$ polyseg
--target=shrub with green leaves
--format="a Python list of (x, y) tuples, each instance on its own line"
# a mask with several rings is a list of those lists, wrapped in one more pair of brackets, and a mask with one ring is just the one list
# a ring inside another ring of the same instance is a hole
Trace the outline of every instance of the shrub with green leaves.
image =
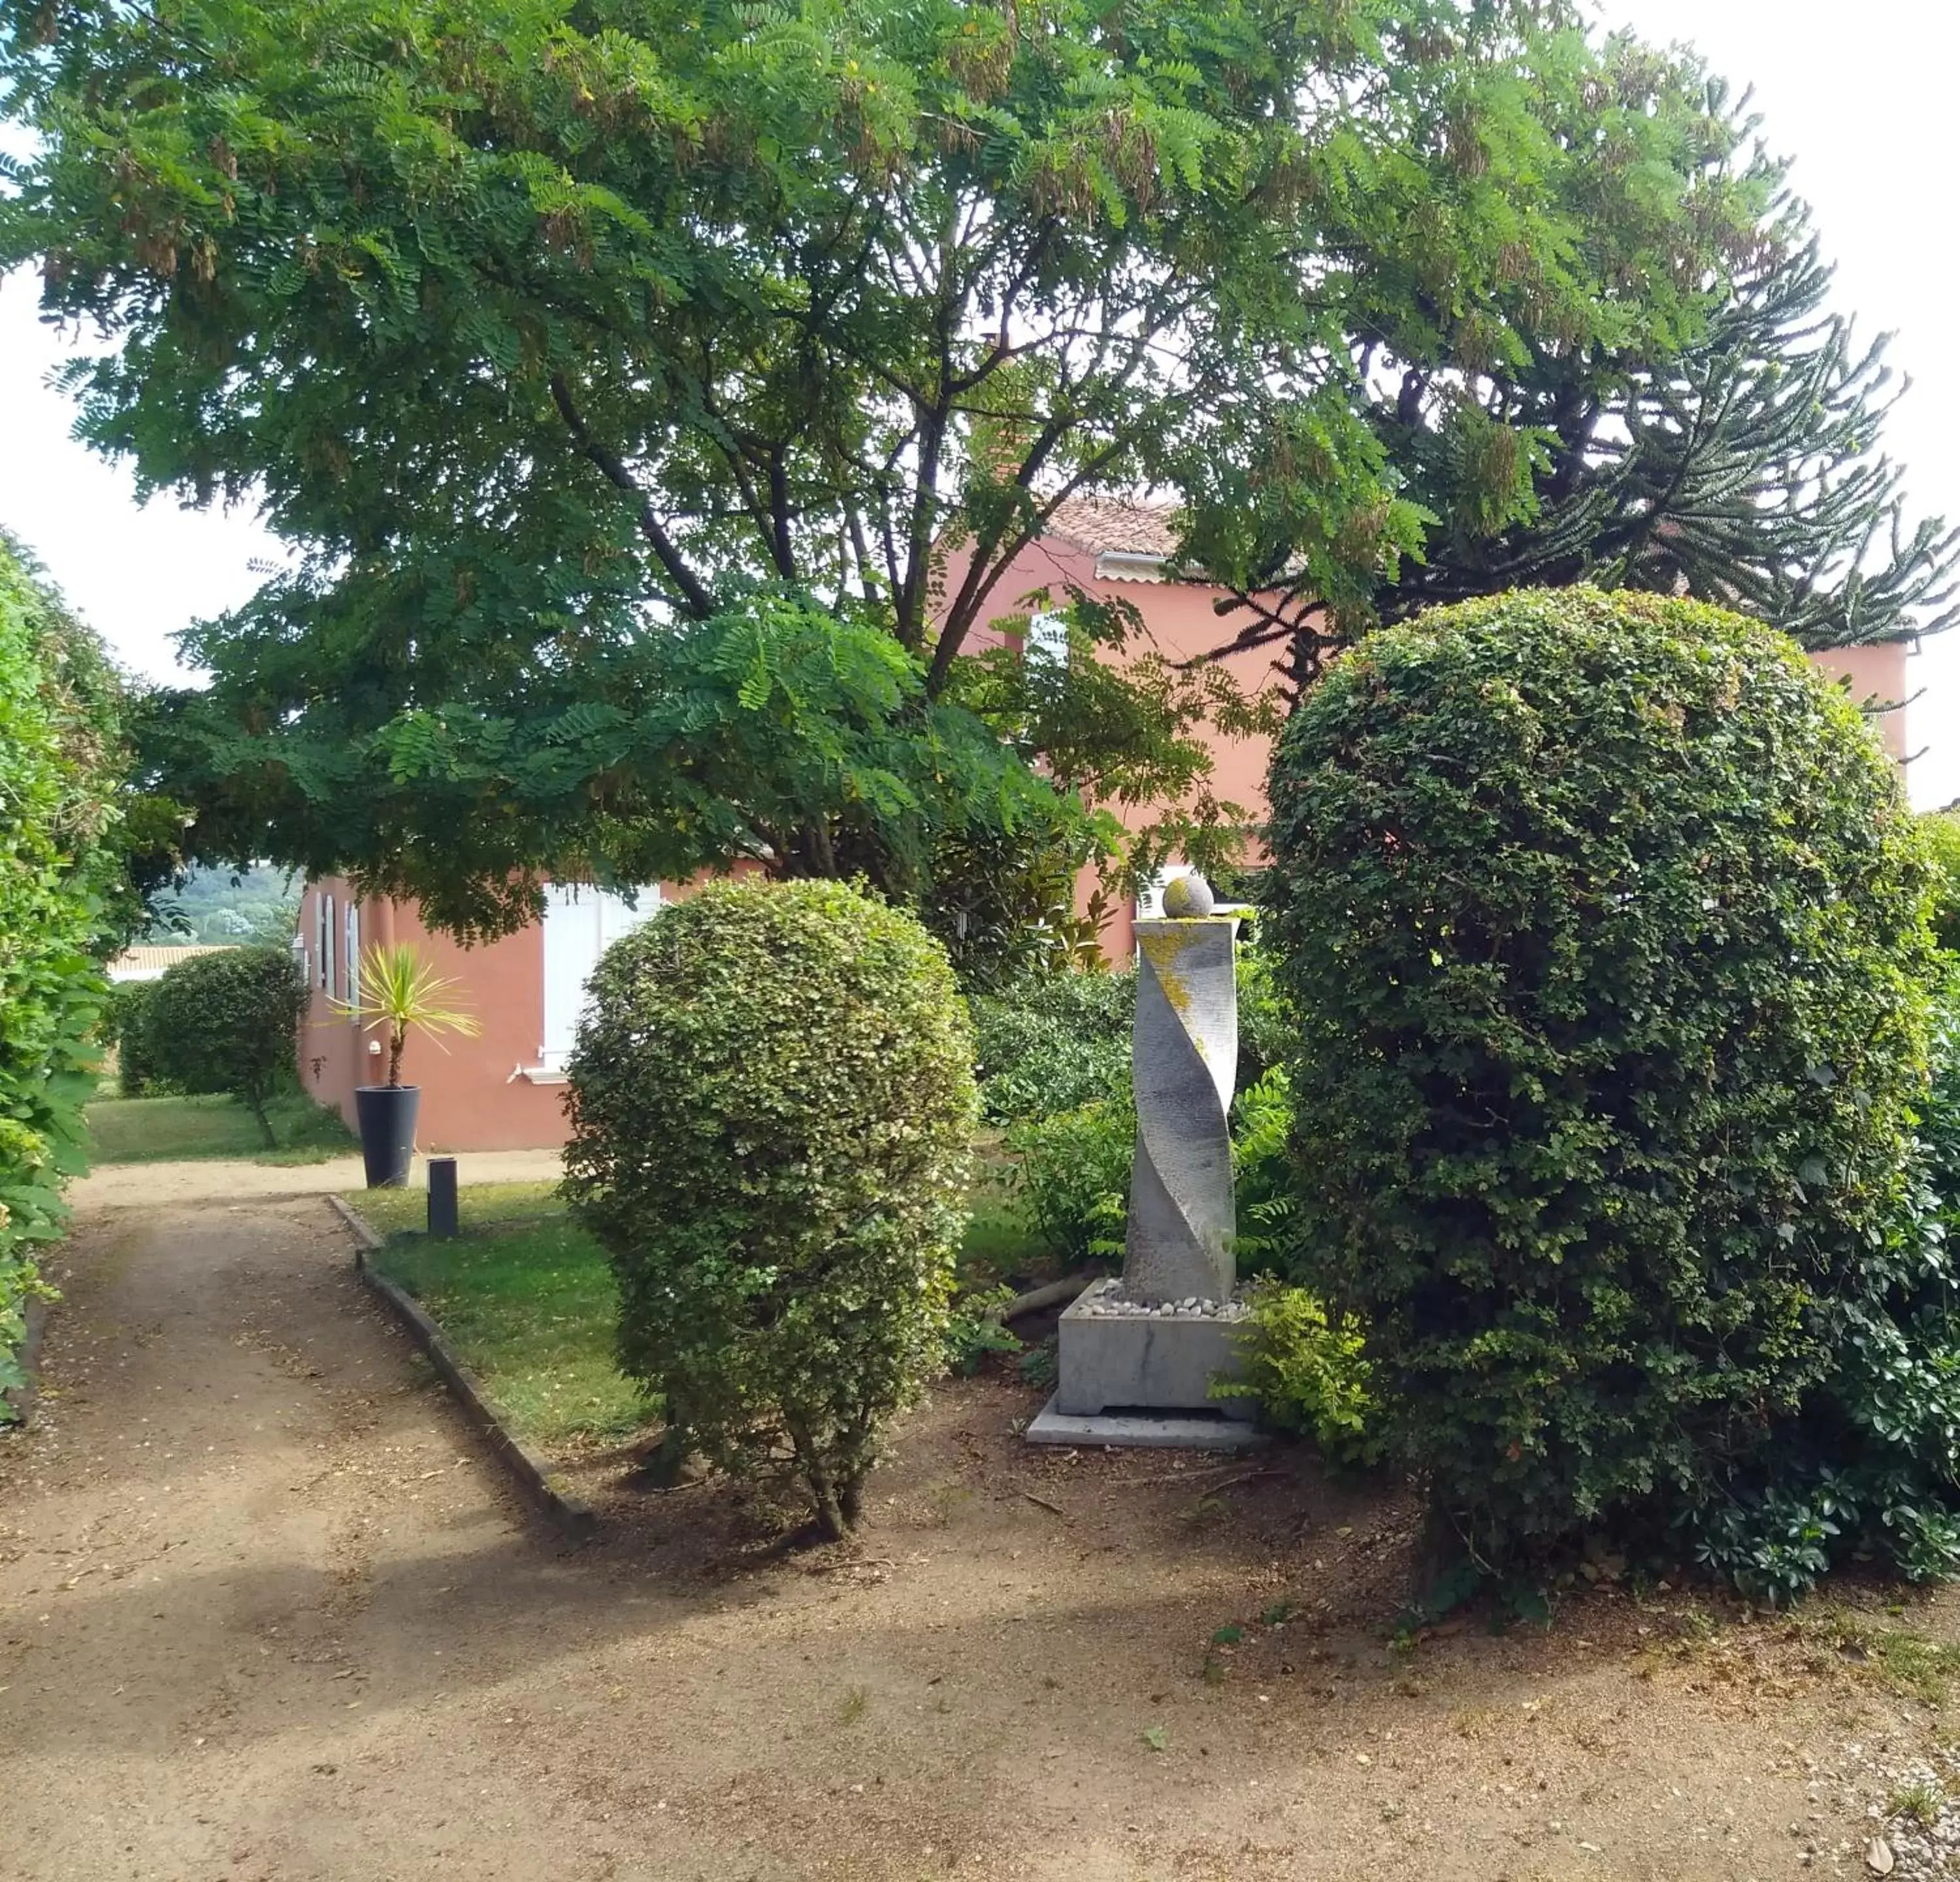
[[(1370, 637), (1302, 701), (1274, 756), (1268, 931), (1295, 1022), (1293, 1154), (1301, 1199), (1295, 1276), (1338, 1314), (1358, 1317), (1391, 1436), (1478, 1565), (1507, 1572), (1593, 1530), (1674, 1548), (1698, 1538), (1717, 1566), (1780, 1593), (1859, 1546), (1919, 1570), (1939, 1556), (1954, 1501), (1950, 1453), (1925, 1441), (1952, 1395), (1954, 1348), (1919, 1305), (1945, 1269), (1911, 1173), (1927, 1068), (1925, 867), (1896, 775), (1853, 707), (1771, 630), (1703, 606), (1581, 589), (1516, 594), (1439, 612)], [(1927, 1398), (1898, 1426), (1882, 1377), (1888, 1358), (1915, 1369)], [(1922, 1548), (1898, 1526), (1907, 1508), (1925, 1511)], [(1753, 1538), (1770, 1549), (1761, 1572), (1746, 1560)]]
[(46, 1292), (33, 1261), (34, 1250), (62, 1233), (63, 1182), (83, 1167), (82, 1106), (95, 1087), (100, 1022), (107, 992), (100, 960), (110, 943), (103, 915), (117, 888), (113, 793), (120, 748), (113, 688), (97, 645), (70, 618), (10, 540), (0, 533), (0, 1392), (24, 1383), (18, 1361), (29, 1301)]
[(269, 1148), (276, 1142), (264, 1107), (282, 1082), (294, 1076), (299, 1027), (308, 995), (291, 954), (283, 947), (242, 947), (196, 955), (170, 966), (154, 986), (141, 1026), (148, 1059), (174, 1087), (190, 1094), (231, 1094), (253, 1111)]
[(1072, 1266), (1097, 1255), (1121, 1255), (1125, 1231), (1128, 1196), (1137, 1127), (1135, 1104), (1126, 1086), (1121, 1095), (1048, 1116), (1029, 1119), (1009, 1130), (1006, 1145), (1016, 1160), (1012, 1180), (1029, 1227), (1055, 1253)]
[(1933, 882), (1931, 923), (1936, 944), (1947, 951), (1960, 951), (1960, 810), (1949, 809), (1924, 814), (1919, 820), (1927, 849)]
[(1128, 1092), (1136, 989), (1134, 972), (1029, 975), (1001, 993), (976, 995), (970, 1004), (982, 1105), (987, 1117), (1000, 1123), (1050, 1116)]
[(1283, 1067), (1291, 1049), (1291, 1028), (1274, 972), (1271, 953), (1258, 942), (1256, 917), (1242, 932), (1235, 959), (1239, 1047), (1235, 1110), (1243, 1107), (1244, 1100), (1274, 1069)]
[[(1124, 1246), (1136, 1128), (1135, 1106), (1127, 1077), (1115, 1096), (1048, 1116), (1027, 1118), (1010, 1127), (1004, 1142), (1014, 1161), (1010, 1180), (1026, 1223), (1054, 1251), (1071, 1261), (1120, 1255)], [(1287, 1148), (1293, 1114), (1290, 1087), (1284, 1068), (1276, 1068), (1235, 1098), (1230, 1124), (1239, 1229), (1236, 1247), (1239, 1273), (1254, 1276), (1284, 1270), (1297, 1234), (1297, 1201)]]
[(590, 1005), (571, 1062), (565, 1192), (576, 1212), (607, 1250), (622, 1285), (622, 1368), (663, 1396), (683, 1441), (730, 1473), (800, 1479), (827, 1535), (854, 1524), (883, 1428), (942, 1362), (977, 1108), (967, 1016), (943, 950), (912, 917), (845, 885), (813, 880), (778, 886), (723, 881), (705, 887), (613, 946), (592, 977)]
[(101, 1027), (103, 1043), (116, 1048), (118, 1084), (123, 1096), (135, 1097), (154, 1094), (167, 1087), (169, 1082), (152, 1050), (147, 1021), (155, 981), (132, 981), (111, 986)]
[[(1129, 1091), (1137, 976), (1128, 970), (1026, 976), (999, 992), (975, 995), (971, 1002), (983, 1112), (990, 1120), (1002, 1123), (1051, 1116), (1102, 1100), (1125, 1099)], [(1236, 960), (1240, 1047), (1239, 1085), (1242, 1091), (1256, 1082), (1284, 1055), (1287, 1027), (1268, 957), (1249, 941), (1242, 941)]]
[(1312, 1437), (1328, 1459), (1344, 1464), (1370, 1464), (1379, 1455), (1379, 1409), (1372, 1390), (1363, 1327), (1353, 1317), (1330, 1316), (1323, 1305), (1308, 1291), (1267, 1279), (1249, 1290), (1247, 1317), (1239, 1336), (1243, 1376), (1215, 1384), (1214, 1397), (1255, 1400), (1263, 1422), (1281, 1431)]

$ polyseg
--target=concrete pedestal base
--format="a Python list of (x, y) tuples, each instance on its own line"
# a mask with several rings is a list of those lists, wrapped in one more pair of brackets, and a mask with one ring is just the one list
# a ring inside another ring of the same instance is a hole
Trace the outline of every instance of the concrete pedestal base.
[(1023, 1435), (1029, 1442), (1069, 1445), (1238, 1451), (1257, 1447), (1269, 1441), (1268, 1434), (1244, 1420), (1220, 1416), (1173, 1412), (1072, 1415), (1058, 1411), (1052, 1398), (1027, 1427)]
[(1234, 1333), (1241, 1323), (1236, 1312), (1206, 1314), (1196, 1310), (1169, 1309), (1151, 1314), (1095, 1311), (1096, 1304), (1118, 1295), (1120, 1283), (1103, 1282), (1086, 1291), (1061, 1317), (1058, 1332), (1058, 1386), (1054, 1409), (1064, 1416), (1095, 1416), (1107, 1412), (1180, 1411), (1249, 1419), (1255, 1409), (1249, 1401), (1216, 1400), (1211, 1391), (1214, 1380), (1233, 1377), (1241, 1370)]

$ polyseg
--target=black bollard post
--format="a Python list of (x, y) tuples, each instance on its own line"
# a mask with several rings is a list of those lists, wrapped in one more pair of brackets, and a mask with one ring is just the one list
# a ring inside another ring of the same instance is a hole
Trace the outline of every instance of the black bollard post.
[(429, 1158), (427, 1164), (428, 1190), (428, 1233), (431, 1238), (452, 1239), (458, 1234), (457, 1164), (455, 1158)]

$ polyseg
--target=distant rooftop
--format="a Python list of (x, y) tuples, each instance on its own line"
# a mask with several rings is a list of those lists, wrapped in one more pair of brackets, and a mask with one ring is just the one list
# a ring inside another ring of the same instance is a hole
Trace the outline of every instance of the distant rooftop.
[(231, 944), (189, 944), (182, 945), (147, 944), (131, 947), (108, 963), (108, 976), (113, 982), (159, 979), (167, 968), (184, 960), (226, 950)]
[(1163, 563), (1175, 549), (1176, 505), (1102, 495), (1075, 495), (1063, 500), (1049, 520), (1045, 531), (1099, 556), (1134, 559), (1141, 564)]

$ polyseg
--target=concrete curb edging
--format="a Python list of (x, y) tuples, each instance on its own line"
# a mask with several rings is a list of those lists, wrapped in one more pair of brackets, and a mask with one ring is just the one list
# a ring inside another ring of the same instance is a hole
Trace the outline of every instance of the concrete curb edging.
[(11, 1415), (10, 1419), (0, 1422), (0, 1432), (25, 1431), (30, 1425), (40, 1386), (39, 1368), (40, 1351), (50, 1302), (38, 1297), (29, 1301), (24, 1310), (25, 1333), (18, 1357), (27, 1381), (13, 1391), (0, 1394)]
[(355, 1267), (361, 1280), (387, 1307), (448, 1385), (468, 1419), (485, 1438), (531, 1505), (571, 1534), (591, 1534), (597, 1527), (597, 1514), (590, 1505), (562, 1489), (549, 1464), (517, 1438), (498, 1417), (480, 1383), (448, 1345), (435, 1323), (414, 1298), (376, 1269), (366, 1257), (383, 1246), (383, 1240), (341, 1196), (330, 1193), (326, 1199), (352, 1234), (355, 1244)]

